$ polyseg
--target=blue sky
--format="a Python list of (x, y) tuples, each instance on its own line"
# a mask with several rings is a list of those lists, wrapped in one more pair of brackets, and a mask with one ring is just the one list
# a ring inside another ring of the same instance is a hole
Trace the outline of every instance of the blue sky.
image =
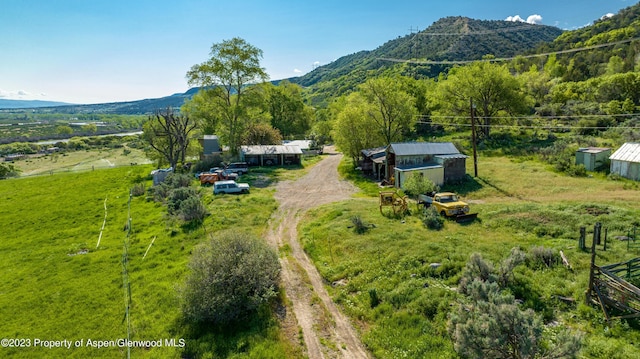
[(239, 36), (263, 51), (262, 65), (273, 80), (302, 75), (312, 70), (315, 65), (324, 65), (342, 56), (363, 50), (372, 50), (388, 41), (408, 34), (412, 28), (422, 30), (444, 16), (465, 16), (486, 20), (504, 20), (510, 17), (570, 29), (582, 27), (608, 13), (614, 13), (636, 3), (630, 0), (544, 0), (532, 1), (510, 0), (485, 1), (469, 0), (432, 1), (424, 0), (314, 0), (246, 0), (240, 1), (216, 0), (0, 0), (0, 99), (33, 99), (82, 103), (99, 103), (160, 97), (187, 90), (186, 73), (192, 65), (206, 61), (212, 44)]

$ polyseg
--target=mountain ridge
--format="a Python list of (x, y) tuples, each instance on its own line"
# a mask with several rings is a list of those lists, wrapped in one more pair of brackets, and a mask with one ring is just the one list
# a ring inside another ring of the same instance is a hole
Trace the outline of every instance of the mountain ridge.
[[(427, 59), (433, 61), (461, 61), (478, 60), (487, 55), (493, 55), (497, 57), (510, 57), (533, 49), (541, 43), (549, 43), (562, 34), (563, 30), (552, 26), (497, 20), (480, 20), (459, 16), (450, 16), (438, 20), (424, 30), (388, 41), (374, 50), (357, 52), (340, 58), (331, 63), (318, 67), (309, 73), (290, 80), (303, 86), (311, 86), (319, 82), (337, 78), (348, 73), (353, 69), (360, 68), (365, 71), (376, 70), (394, 65), (387, 62), (382, 58), (393, 58), (401, 60)], [(434, 77), (442, 70), (435, 65), (429, 76)]]
[(50, 107), (70, 105), (74, 105), (70, 103), (56, 101), (36, 100), (31, 100), (9, 99), (4, 99), (0, 98), (0, 109), (18, 109), (31, 108)]

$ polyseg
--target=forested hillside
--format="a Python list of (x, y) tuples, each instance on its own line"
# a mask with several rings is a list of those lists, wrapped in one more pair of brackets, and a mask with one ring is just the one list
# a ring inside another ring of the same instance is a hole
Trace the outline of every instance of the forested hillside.
[[(581, 81), (612, 72), (626, 72), (636, 69), (636, 60), (638, 53), (638, 46), (640, 42), (640, 3), (622, 10), (614, 16), (597, 20), (593, 24), (574, 31), (568, 31), (557, 37), (553, 42), (542, 44), (536, 49), (535, 53), (540, 54), (554, 52), (568, 52), (557, 56), (557, 62), (567, 69), (560, 74), (563, 81)], [(611, 68), (606, 68), (612, 60)], [(576, 51), (588, 48), (588, 50)]]
[[(447, 17), (439, 20), (425, 30), (394, 39), (371, 51), (362, 51), (342, 57), (299, 78), (291, 79), (292, 82), (308, 87), (312, 87), (314, 102), (322, 102), (326, 97), (339, 95), (351, 90), (358, 84), (375, 75), (395, 67), (398, 62), (410, 60), (450, 61), (452, 62), (482, 59), (485, 55), (492, 55), (496, 57), (512, 57), (533, 49), (543, 43), (549, 43), (562, 34), (562, 30), (555, 27), (517, 22), (477, 20), (464, 17)], [(452, 65), (418, 65), (414, 64), (403, 73), (420, 78), (435, 77)]]

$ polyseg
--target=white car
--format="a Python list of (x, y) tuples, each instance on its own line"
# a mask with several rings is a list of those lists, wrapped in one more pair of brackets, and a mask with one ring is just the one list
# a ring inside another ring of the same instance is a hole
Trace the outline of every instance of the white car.
[(214, 183), (214, 194), (227, 193), (249, 193), (250, 188), (249, 184), (245, 183), (237, 183), (232, 180), (225, 180), (223, 181), (218, 181)]

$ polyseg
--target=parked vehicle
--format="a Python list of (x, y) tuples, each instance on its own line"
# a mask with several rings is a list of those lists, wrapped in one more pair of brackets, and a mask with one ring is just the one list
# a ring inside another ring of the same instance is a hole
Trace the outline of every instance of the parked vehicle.
[(208, 172), (198, 173), (197, 177), (200, 181), (201, 185), (209, 184), (213, 184), (218, 181), (225, 180), (237, 180), (239, 175), (236, 173), (221, 169), (213, 169)]
[(249, 167), (247, 162), (234, 162), (229, 164), (224, 168), (228, 171), (240, 174), (245, 174), (249, 172)]
[(223, 181), (218, 181), (214, 183), (214, 194), (227, 193), (249, 193), (250, 188), (249, 184), (245, 183), (237, 183), (233, 180), (225, 180)]
[(423, 204), (426, 208), (433, 205), (437, 212), (446, 217), (455, 218), (457, 222), (472, 221), (477, 217), (477, 213), (469, 213), (470, 209), (468, 204), (466, 202), (460, 201), (456, 194), (451, 192), (439, 192), (441, 193), (420, 194), (418, 202), (419, 204)]

